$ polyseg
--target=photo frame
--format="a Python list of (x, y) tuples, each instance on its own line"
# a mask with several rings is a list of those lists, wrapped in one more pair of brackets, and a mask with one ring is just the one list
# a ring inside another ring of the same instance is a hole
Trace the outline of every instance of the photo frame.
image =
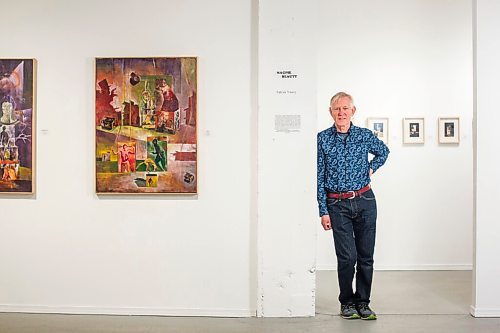
[(438, 120), (438, 142), (441, 144), (458, 144), (460, 139), (459, 117), (439, 117)]
[(424, 144), (425, 140), (425, 129), (424, 118), (403, 118), (403, 144)]
[(1, 109), (0, 118), (0, 194), (35, 194), (35, 155), (36, 93), (36, 59), (0, 59), (0, 105)]
[(366, 123), (367, 128), (371, 130), (374, 134), (379, 139), (386, 144), (388, 144), (388, 135), (389, 131), (388, 124), (388, 118), (367, 118)]
[(150, 58), (95, 58), (95, 144), (96, 194), (196, 194), (198, 181), (197, 164), (197, 57), (152, 57)]

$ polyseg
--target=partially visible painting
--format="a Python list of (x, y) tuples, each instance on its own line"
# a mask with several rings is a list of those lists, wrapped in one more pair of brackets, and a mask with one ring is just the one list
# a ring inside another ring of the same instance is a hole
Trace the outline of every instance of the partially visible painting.
[(0, 194), (14, 193), (19, 194), (31, 194), (35, 192), (34, 171), (35, 163), (34, 156), (35, 92), (35, 73), (36, 61), (32, 59), (0, 59), (0, 167)]
[(197, 192), (197, 59), (192, 57), (163, 58), (96, 58), (96, 101), (95, 105), (96, 145), (96, 192), (100, 194), (119, 194), (146, 193), (157, 194), (180, 193), (193, 194)]

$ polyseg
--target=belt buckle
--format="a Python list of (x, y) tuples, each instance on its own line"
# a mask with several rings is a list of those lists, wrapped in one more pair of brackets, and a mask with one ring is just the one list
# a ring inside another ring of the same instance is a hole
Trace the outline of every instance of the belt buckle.
[(356, 192), (354, 191), (348, 191), (345, 193), (352, 193), (352, 196), (351, 196), (345, 199), (353, 200), (351, 199), (354, 199), (356, 196)]

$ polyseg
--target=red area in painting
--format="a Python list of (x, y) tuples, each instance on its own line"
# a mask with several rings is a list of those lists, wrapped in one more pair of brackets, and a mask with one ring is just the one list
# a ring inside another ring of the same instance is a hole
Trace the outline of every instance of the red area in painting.
[(176, 162), (177, 161), (196, 161), (196, 152), (182, 152), (178, 151), (174, 153)]
[(96, 125), (101, 125), (101, 120), (106, 117), (110, 118), (114, 118), (116, 125), (118, 122), (118, 116), (116, 111), (111, 104), (115, 96), (117, 96), (115, 92), (116, 88), (111, 89), (106, 79), (104, 79), (98, 83), (100, 90), (96, 90)]

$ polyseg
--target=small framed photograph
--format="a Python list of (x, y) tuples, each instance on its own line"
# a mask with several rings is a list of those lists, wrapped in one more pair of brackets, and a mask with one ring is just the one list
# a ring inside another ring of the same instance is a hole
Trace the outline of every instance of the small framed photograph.
[(403, 144), (424, 144), (424, 118), (403, 118)]
[(450, 117), (446, 118), (438, 118), (438, 131), (439, 143), (448, 144), (448, 143), (457, 144), (459, 143), (459, 117)]
[(374, 134), (377, 137), (386, 144), (388, 144), (388, 118), (368, 118), (367, 121), (367, 128), (371, 130)]

